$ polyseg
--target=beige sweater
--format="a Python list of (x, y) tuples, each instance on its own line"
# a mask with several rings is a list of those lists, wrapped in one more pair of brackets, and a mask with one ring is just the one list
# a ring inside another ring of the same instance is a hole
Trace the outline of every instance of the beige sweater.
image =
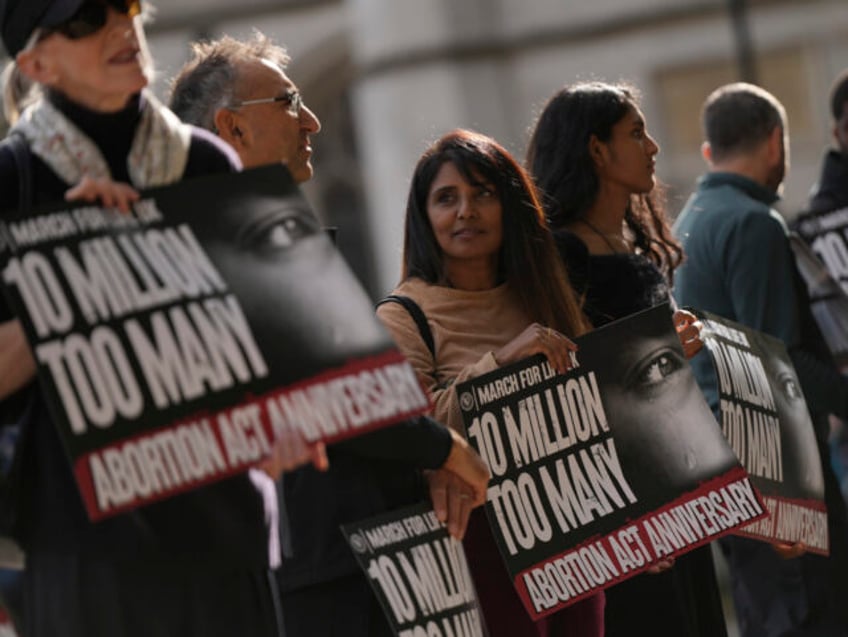
[(466, 291), (428, 284), (419, 279), (409, 279), (395, 289), (392, 294), (408, 296), (419, 305), (427, 318), (435, 345), (435, 357), (431, 355), (421, 336), (417, 326), (408, 311), (398, 303), (385, 303), (378, 308), (377, 313), (419, 376), (424, 387), (430, 392), (434, 404), (433, 417), (464, 434), (464, 428), (454, 385), (498, 368), (493, 354), (523, 331), (532, 322), (506, 284), (487, 291)]

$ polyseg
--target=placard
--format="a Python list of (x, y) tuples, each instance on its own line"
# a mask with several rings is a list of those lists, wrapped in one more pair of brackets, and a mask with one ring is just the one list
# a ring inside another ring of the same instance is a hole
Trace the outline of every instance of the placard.
[(44, 394), (71, 461), (89, 515), (94, 521), (247, 470), (267, 455), (279, 431), (297, 428), (307, 440), (333, 442), (425, 412), (430, 404), (414, 373), (374, 315), (372, 303), (324, 231), (283, 166), (270, 166), (243, 173), (211, 176), (145, 192), (129, 215), (91, 205), (55, 207), (24, 218), (8, 217), (0, 221), (0, 259), (7, 296), (32, 345)]
[(824, 500), (824, 479), (814, 430), (797, 375), (783, 343), (778, 339), (716, 315), (702, 312), (703, 339), (712, 358), (718, 381), (720, 418), (722, 431), (758, 489), (770, 514), (766, 519), (739, 530), (739, 534), (768, 541), (803, 542), (810, 552), (828, 555), (829, 546), (827, 512)]
[(555, 374), (544, 358), (538, 355), (457, 386), (468, 438), (486, 461), (492, 473), (486, 507), (492, 531), (520, 597), (535, 620), (648, 569), (658, 561), (690, 551), (764, 515), (763, 507), (745, 472), (725, 440), (688, 366), (666, 304), (610, 324), (579, 338), (574, 367), (568, 374)]
[(398, 510), (356, 523), (342, 526), (343, 531), (384, 610), (395, 635), (402, 637), (486, 637), (487, 632), (462, 544), (451, 537), (428, 503)]

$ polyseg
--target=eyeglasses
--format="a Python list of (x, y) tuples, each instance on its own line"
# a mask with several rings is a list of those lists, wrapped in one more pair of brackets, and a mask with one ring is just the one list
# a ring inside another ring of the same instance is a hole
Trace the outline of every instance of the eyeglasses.
[(296, 90), (289, 90), (284, 94), (276, 97), (256, 99), (246, 100), (233, 104), (231, 108), (237, 108), (244, 106), (258, 104), (282, 102), (288, 105), (288, 111), (293, 115), (299, 115), (303, 106), (303, 99), (301, 94)]
[(141, 13), (141, 0), (86, 0), (80, 7), (73, 16), (61, 24), (45, 29), (43, 34), (59, 33), (68, 38), (74, 40), (84, 38), (97, 32), (104, 27), (108, 19), (108, 8), (112, 7), (116, 11), (132, 18)]

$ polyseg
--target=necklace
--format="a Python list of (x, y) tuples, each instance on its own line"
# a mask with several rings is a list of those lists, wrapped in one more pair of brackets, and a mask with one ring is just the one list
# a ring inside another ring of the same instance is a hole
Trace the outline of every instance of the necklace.
[[(623, 237), (617, 234), (611, 235), (602, 232), (585, 218), (581, 218), (580, 221), (601, 238), (614, 254), (622, 254), (615, 247), (608, 237), (613, 236), (621, 241), (622, 245), (627, 245)], [(625, 253), (629, 253), (628, 249)]]

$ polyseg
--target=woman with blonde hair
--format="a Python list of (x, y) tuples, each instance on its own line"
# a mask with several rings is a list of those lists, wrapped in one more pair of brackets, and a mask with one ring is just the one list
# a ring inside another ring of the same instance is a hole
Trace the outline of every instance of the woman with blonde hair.
[[(35, 362), (20, 325), (5, 302), (0, 302), (0, 405), (6, 416), (13, 412), (26, 414), (18, 450), (21, 491), (14, 532), (27, 554), (23, 583), (23, 633), (29, 637), (219, 636), (244, 635), (276, 637), (281, 633), (271, 569), (277, 563), (275, 490), (271, 478), (255, 470), (95, 523), (88, 519), (65, 450), (39, 387), (34, 382)], [(185, 125), (146, 91), (150, 73), (138, 0), (0, 0), (0, 36), (13, 61), (6, 74), (6, 112), (12, 139), (0, 145), (0, 214), (10, 214), (37, 206), (84, 200), (127, 211), (141, 189), (166, 185), (189, 177), (239, 170), (236, 154), (211, 134)]]

